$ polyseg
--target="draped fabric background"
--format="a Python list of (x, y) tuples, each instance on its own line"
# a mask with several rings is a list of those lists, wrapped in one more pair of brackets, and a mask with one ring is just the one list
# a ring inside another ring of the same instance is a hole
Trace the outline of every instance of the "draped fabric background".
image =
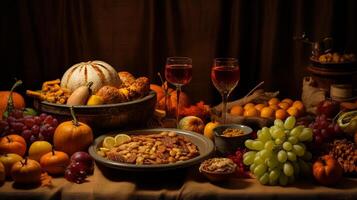
[(300, 95), (302, 78), (304, 74), (310, 52), (310, 46), (293, 40), (293, 36), (305, 32), (313, 40), (319, 40), (327, 36), (333, 36), (338, 48), (357, 53), (356, 27), (357, 21), (357, 0), (249, 0), (245, 1), (227, 0), (168, 0), (164, 1), (154, 0), (33, 0), (5, 0), (1, 2), (0, 25), (0, 43), (1, 59), (0, 90), (8, 89), (12, 85), (14, 76), (26, 82), (23, 88), (38, 89), (45, 80), (60, 78), (67, 68), (78, 62), (98, 59), (108, 62), (118, 70), (127, 70), (138, 76), (144, 75), (150, 77), (153, 82), (159, 83), (157, 72), (163, 73), (166, 56), (190, 56), (193, 60), (193, 78), (191, 83), (183, 88), (195, 101), (202, 99), (212, 104), (219, 101), (219, 95), (210, 82), (210, 69), (213, 57), (238, 57), (241, 68), (241, 80), (238, 87), (234, 92), (235, 97), (243, 95), (261, 81), (265, 81), (264, 87), (269, 90), (280, 90), (283, 96), (289, 95), (295, 97)]

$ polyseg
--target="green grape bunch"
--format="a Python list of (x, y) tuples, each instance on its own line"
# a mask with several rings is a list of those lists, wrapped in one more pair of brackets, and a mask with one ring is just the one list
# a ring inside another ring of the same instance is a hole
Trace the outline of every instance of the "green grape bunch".
[(274, 120), (274, 125), (269, 128), (268, 127), (264, 127), (257, 132), (257, 139), (253, 140), (249, 139), (245, 141), (245, 146), (250, 150), (243, 155), (243, 163), (248, 166), (250, 170), (255, 176), (261, 184), (268, 185), (286, 185), (294, 182), (297, 177), (301, 174), (311, 174), (311, 164), (310, 162), (312, 155), (306, 148), (304, 143), (312, 141), (313, 137), (312, 129), (306, 127), (302, 125), (295, 126), (296, 122), (296, 118), (293, 116), (289, 116), (284, 122), (279, 119)]

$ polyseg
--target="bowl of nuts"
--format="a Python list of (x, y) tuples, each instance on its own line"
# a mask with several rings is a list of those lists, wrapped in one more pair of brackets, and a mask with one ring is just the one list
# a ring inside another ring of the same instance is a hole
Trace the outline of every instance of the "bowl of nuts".
[(249, 127), (244, 125), (236, 124), (223, 124), (225, 125), (220, 125), (213, 129), (215, 142), (215, 145), (217, 152), (223, 155), (234, 153), (238, 147), (243, 147), (244, 145), (245, 140), (249, 138), (251, 133), (252, 133), (252, 129)]
[(202, 162), (199, 168), (200, 173), (201, 173), (207, 177), (210, 181), (215, 182), (221, 181), (225, 180), (229, 178), (235, 173), (237, 165), (230, 159), (228, 158), (211, 158)]

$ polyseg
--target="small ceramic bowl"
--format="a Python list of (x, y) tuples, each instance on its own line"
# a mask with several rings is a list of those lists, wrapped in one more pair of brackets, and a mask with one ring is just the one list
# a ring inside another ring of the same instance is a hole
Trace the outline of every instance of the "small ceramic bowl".
[[(212, 182), (220, 182), (228, 179), (234, 176), (236, 171), (236, 164), (232, 162), (233, 168), (232, 166), (232, 170), (224, 172), (216, 172), (210, 171), (205, 169), (204, 164), (207, 161), (205, 161), (200, 165), (199, 169), (200, 173), (202, 173), (206, 178)], [(212, 158), (215, 159), (217, 158)], [(226, 159), (228, 158), (223, 158)], [(208, 159), (211, 160), (213, 159)]]
[[(244, 147), (244, 144), (245, 140), (249, 139), (252, 132), (252, 129), (249, 127), (244, 125), (234, 124), (223, 124), (225, 125), (220, 125), (213, 129), (215, 142), (216, 151), (221, 154), (224, 155), (230, 154), (234, 153), (237, 149), (239, 147)], [(233, 137), (228, 137), (222, 136), (223, 132), (228, 128), (239, 129), (243, 131), (243, 134)]]

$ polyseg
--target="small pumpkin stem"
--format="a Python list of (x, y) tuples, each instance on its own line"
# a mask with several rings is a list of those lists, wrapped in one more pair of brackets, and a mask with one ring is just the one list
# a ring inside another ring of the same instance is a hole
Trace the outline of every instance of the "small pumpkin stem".
[(77, 119), (75, 115), (74, 108), (72, 105), (70, 108), (71, 115), (73, 119), (72, 121), (73, 125), (78, 126), (79, 126), (78, 120)]
[(55, 147), (53, 145), (51, 150), (52, 152), (53, 157), (55, 154)]
[(10, 144), (12, 141), (10, 137), (6, 136), (7, 139)]
[(158, 72), (158, 75), (160, 79), (161, 83), (162, 86), (164, 83), (163, 79), (160, 72)]
[(14, 108), (13, 98), (12, 96), (13, 92), (15, 89), (17, 87), (23, 83), (22, 80), (17, 80), (12, 87), (10, 91), (8, 99), (6, 108), (4, 113), (3, 114), (4, 118), (5, 118), (11, 113)]
[(22, 165), (23, 166), (27, 165), (28, 157), (26, 157), (24, 162), (20, 161)]

